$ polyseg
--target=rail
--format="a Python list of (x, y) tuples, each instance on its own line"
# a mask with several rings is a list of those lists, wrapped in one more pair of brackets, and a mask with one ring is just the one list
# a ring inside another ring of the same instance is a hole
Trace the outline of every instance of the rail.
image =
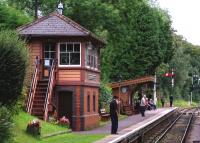
[(49, 77), (47, 90), (46, 95), (44, 107), (44, 120), (47, 121), (48, 119), (48, 106), (51, 101), (53, 88), (54, 84), (55, 76), (55, 70), (56, 64), (54, 59), (52, 62), (52, 63), (50, 71), (50, 73)]
[[(174, 126), (177, 122), (184, 114), (185, 113), (181, 113), (171, 125), (165, 130), (162, 134), (155, 142), (155, 143), (159, 143), (166, 135), (170, 130), (173, 126), (174, 128)], [(192, 114), (189, 119), (185, 128), (185, 129), (184, 133), (181, 139), (181, 142), (179, 143), (183, 143), (185, 140), (185, 138), (187, 134), (189, 127), (191, 123), (192, 117), (193, 119), (194, 112), (193, 110)]]
[(35, 60), (35, 66), (31, 82), (31, 86), (30, 86), (28, 99), (26, 107), (26, 111), (31, 114), (32, 111), (33, 101), (35, 94), (37, 84), (38, 80), (39, 63), (39, 59), (37, 57)]
[(193, 111), (192, 115), (191, 115), (186, 127), (186, 129), (184, 133), (183, 138), (182, 137), (181, 143), (184, 143), (188, 132), (189, 128), (191, 124), (192, 118), (193, 120), (194, 113)]

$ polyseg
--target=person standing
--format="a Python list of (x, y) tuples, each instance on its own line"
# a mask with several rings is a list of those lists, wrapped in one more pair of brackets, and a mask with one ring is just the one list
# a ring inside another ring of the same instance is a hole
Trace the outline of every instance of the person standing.
[(171, 94), (170, 99), (170, 107), (172, 107), (173, 103), (173, 96)]
[(163, 96), (162, 95), (161, 100), (162, 107), (164, 107), (165, 100)]
[(113, 96), (113, 99), (110, 103), (110, 110), (111, 124), (111, 134), (117, 134), (118, 124), (118, 97), (117, 96)]
[(143, 96), (140, 103), (140, 111), (143, 118), (145, 115), (146, 101), (146, 95), (143, 95)]

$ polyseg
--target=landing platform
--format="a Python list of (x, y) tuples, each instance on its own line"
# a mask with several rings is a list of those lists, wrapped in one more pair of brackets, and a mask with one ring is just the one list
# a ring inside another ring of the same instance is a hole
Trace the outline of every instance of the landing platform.
[[(106, 137), (100, 140), (95, 142), (96, 143), (113, 143), (118, 142), (121, 138), (125, 138), (131, 134), (138, 131), (146, 126), (147, 126), (152, 123), (166, 115), (172, 112), (178, 108), (175, 107), (173, 108), (161, 108), (156, 110), (146, 111), (145, 113), (145, 117), (141, 117), (141, 114), (132, 115), (125, 119), (120, 121), (119, 122), (118, 134), (116, 135), (109, 135)], [(111, 124), (109, 124), (103, 127), (99, 127), (99, 128), (88, 131), (79, 132), (79, 133), (88, 134), (110, 134), (111, 126)]]

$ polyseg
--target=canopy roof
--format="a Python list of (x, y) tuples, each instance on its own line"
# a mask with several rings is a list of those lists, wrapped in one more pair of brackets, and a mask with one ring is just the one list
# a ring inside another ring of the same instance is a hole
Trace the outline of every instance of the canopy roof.
[(133, 85), (142, 83), (153, 82), (154, 81), (154, 77), (152, 76), (148, 76), (144, 77), (141, 77), (129, 80), (125, 80), (120, 82), (116, 82), (108, 84), (108, 86), (110, 86), (112, 88), (120, 88), (118, 87)]

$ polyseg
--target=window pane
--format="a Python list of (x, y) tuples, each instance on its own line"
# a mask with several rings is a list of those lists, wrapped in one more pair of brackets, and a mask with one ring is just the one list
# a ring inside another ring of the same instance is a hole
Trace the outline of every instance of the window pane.
[(44, 54), (44, 58), (49, 58), (49, 52), (45, 52)]
[(80, 65), (80, 53), (70, 53), (70, 65)]
[(67, 52), (73, 52), (73, 44), (67, 44)]
[(51, 50), (49, 51), (55, 51), (54, 45), (52, 44), (51, 44), (49, 49)]
[(74, 52), (80, 52), (80, 44), (74, 44)]
[(50, 52), (50, 58), (54, 59), (55, 57), (55, 52)]
[(45, 44), (45, 48), (44, 51), (49, 51), (49, 44)]
[(91, 67), (94, 67), (94, 56), (91, 56)]
[(88, 55), (87, 58), (87, 66), (90, 66), (90, 55)]
[(69, 53), (61, 53), (60, 56), (60, 65), (69, 65)]
[(94, 94), (93, 96), (93, 109), (94, 113), (96, 110), (96, 99)]
[(90, 112), (90, 95), (88, 95), (87, 98), (87, 111)]
[(66, 52), (66, 44), (60, 44), (60, 52)]

